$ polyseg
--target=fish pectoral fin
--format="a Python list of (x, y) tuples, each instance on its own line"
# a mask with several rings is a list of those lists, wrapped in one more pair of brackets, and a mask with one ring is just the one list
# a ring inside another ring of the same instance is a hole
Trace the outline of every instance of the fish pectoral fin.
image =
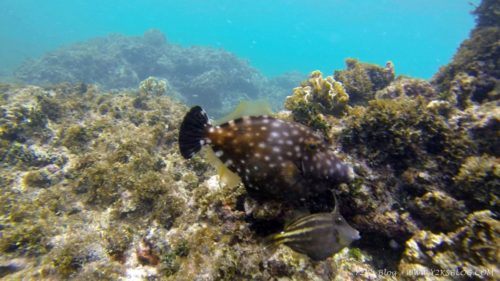
[(209, 163), (214, 166), (217, 171), (219, 178), (221, 183), (229, 187), (230, 188), (237, 186), (241, 181), (240, 177), (235, 173), (230, 170), (221, 162), (219, 158), (215, 156), (215, 154), (211, 148), (210, 147), (206, 147), (205, 152), (206, 158)]

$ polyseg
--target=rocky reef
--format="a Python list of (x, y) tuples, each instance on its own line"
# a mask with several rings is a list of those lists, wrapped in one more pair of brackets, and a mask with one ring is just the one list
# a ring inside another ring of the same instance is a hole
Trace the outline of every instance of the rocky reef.
[[(177, 137), (181, 119), (188, 108), (180, 102), (190, 92), (169, 78), (157, 78), (139, 75), (130, 89), (108, 90), (92, 84), (75, 83), (70, 76), (62, 78), (73, 82), (41, 86), (0, 84), (0, 278), (7, 280), (424, 280), (495, 280), (499, 274), (500, 188), (499, 132), (500, 128), (498, 45), (491, 43), (499, 27), (495, 17), (500, 10), (498, 1), (484, 0), (476, 10), (478, 24), (450, 64), (442, 68), (431, 81), (396, 76), (394, 65), (378, 66), (348, 59), (346, 68), (326, 77), (317, 71), (290, 92), (284, 106), (289, 110), (278, 114), (279, 118), (293, 119), (323, 133), (342, 160), (351, 164), (356, 175), (354, 181), (335, 186), (341, 214), (363, 237), (327, 260), (315, 261), (284, 246), (266, 247), (265, 236), (279, 231), (296, 210), (280, 201), (262, 201), (248, 197), (242, 184), (232, 187), (221, 184), (216, 172), (202, 155), (184, 161), (178, 151)], [(157, 34), (140, 39), (175, 49)], [(53, 56), (55, 66), (63, 59)], [(245, 79), (240, 72), (233, 79)]]
[[(1, 85), (1, 149), (2, 169), (0, 203), (0, 276), (7, 280), (27, 279), (50, 280), (114, 280), (118, 279), (143, 280), (232, 280), (239, 279), (268, 280), (273, 278), (318, 279), (329, 279), (335, 276), (373, 275), (373, 268), (368, 264), (363, 263), (364, 255), (360, 250), (345, 249), (334, 259), (316, 263), (284, 246), (271, 250), (263, 246), (263, 237), (256, 228), (264, 228), (262, 221), (255, 218), (244, 189), (241, 185), (229, 188), (220, 184), (215, 172), (202, 156), (188, 161), (181, 160), (176, 141), (181, 118), (188, 108), (171, 98), (168, 91), (158, 95), (163, 89), (161, 81), (144, 81), (139, 89), (133, 91), (99, 92), (95, 86), (82, 84), (61, 84), (49, 87)], [(270, 226), (269, 231), (280, 226)]]
[(78, 82), (95, 84), (106, 90), (112, 89), (135, 88), (142, 81), (151, 76), (163, 79), (172, 92), (176, 90), (187, 104), (201, 104), (213, 115), (227, 114), (227, 109), (235, 107), (239, 101), (260, 98), (269, 100), (275, 109), (282, 109), (282, 99), (287, 95), (291, 85), (297, 84), (303, 77), (295, 72), (272, 78), (268, 78), (252, 67), (247, 62), (224, 50), (198, 46), (185, 47), (169, 42), (164, 34), (157, 30), (149, 30), (140, 37), (127, 36), (115, 34), (63, 47), (36, 59), (28, 60), (14, 72), (14, 78), (25, 83), (40, 85), (55, 84), (63, 82)]

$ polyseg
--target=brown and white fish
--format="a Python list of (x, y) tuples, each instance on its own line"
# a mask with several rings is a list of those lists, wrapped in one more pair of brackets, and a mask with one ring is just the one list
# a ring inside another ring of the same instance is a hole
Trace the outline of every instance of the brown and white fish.
[(306, 198), (310, 192), (318, 192), (332, 187), (332, 183), (348, 182), (353, 176), (352, 168), (337, 158), (326, 141), (309, 128), (298, 123), (281, 120), (266, 115), (256, 116), (245, 116), (237, 118), (216, 126), (210, 124), (207, 114), (200, 106), (194, 106), (186, 115), (181, 125), (179, 136), (179, 148), (183, 157), (189, 159), (205, 145), (209, 145), (213, 150), (215, 155), (231, 171), (237, 174), (241, 179), (250, 195), (261, 197), (296, 199)]

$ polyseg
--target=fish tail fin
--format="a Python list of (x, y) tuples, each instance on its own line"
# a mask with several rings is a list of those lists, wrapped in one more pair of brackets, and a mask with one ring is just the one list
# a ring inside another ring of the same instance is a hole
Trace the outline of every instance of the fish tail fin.
[(211, 126), (207, 114), (200, 106), (196, 106), (191, 108), (189, 112), (185, 116), (181, 125), (179, 133), (179, 148), (182, 156), (186, 159), (192, 158), (195, 153), (199, 152), (204, 144), (206, 144), (205, 138), (207, 129)]
[(270, 249), (272, 250), (279, 246), (281, 244), (283, 244), (283, 241), (281, 233), (277, 233), (266, 236), (262, 239), (262, 243), (265, 249)]

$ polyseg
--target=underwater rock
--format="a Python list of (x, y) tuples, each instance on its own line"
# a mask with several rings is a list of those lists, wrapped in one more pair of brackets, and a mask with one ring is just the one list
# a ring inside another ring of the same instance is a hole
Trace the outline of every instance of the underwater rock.
[(19, 259), (14, 259), (7, 262), (0, 262), (0, 278), (2, 278), (10, 274), (18, 271), (21, 270), (26, 267), (27, 263), (26, 259), (22, 258), (17, 258)]
[(492, 101), (476, 106), (469, 107), (463, 112), (464, 114), (458, 118), (458, 122), (462, 122), (463, 126), (469, 128), (470, 135), (475, 142), (477, 142), (478, 154), (489, 154), (500, 158), (500, 139), (498, 135), (500, 131), (500, 106), (498, 105), (498, 101)]
[(406, 242), (406, 247), (399, 265), (399, 270), (403, 277), (408, 280), (429, 280), (472, 279), (495, 280), (499, 273), (498, 265), (499, 261), (498, 248), (500, 241), (500, 222), (494, 218), (492, 213), (488, 211), (474, 212), (467, 217), (465, 225), (454, 232), (434, 234), (428, 231), (420, 231)]
[(431, 192), (428, 192), (414, 200), (414, 212), (418, 214), (425, 221), (427, 226), (433, 230), (446, 231), (454, 230), (459, 226), (463, 225), (466, 214), (466, 209), (463, 201), (459, 201), (443, 192), (439, 191), (435, 191)]
[(380, 99), (393, 99), (403, 97), (415, 97), (420, 96), (430, 100), (436, 97), (437, 95), (436, 91), (432, 85), (428, 82), (424, 80), (404, 77), (398, 77), (385, 87), (378, 89), (375, 94), (373, 98)]
[[(14, 72), (15, 77), (21, 81), (40, 85), (67, 82), (75, 83), (80, 82), (97, 84), (104, 89), (113, 89), (134, 88), (142, 81), (147, 81), (148, 77), (155, 77), (168, 81), (168, 95), (178, 92), (188, 104), (202, 104), (218, 117), (226, 113), (223, 108), (233, 108), (239, 101), (258, 98), (266, 98), (274, 102), (272, 107), (281, 109), (283, 99), (289, 90), (287, 86), (291, 79), (295, 85), (303, 76), (293, 75), (286, 75), (286, 79), (278, 77), (274, 79), (267, 78), (243, 60), (224, 50), (198, 46), (192, 47), (183, 47), (169, 42), (163, 33), (157, 30), (149, 30), (139, 37), (131, 37), (118, 34), (114, 34), (78, 43), (50, 52), (37, 59), (27, 61)], [(161, 92), (162, 82), (156, 85), (156, 90)], [(143, 85), (142, 90), (151, 86)]]
[(168, 85), (168, 81), (164, 79), (160, 79), (153, 77), (148, 77), (148, 78), (140, 82), (139, 89), (140, 93), (144, 95), (148, 95), (157, 96), (164, 95), (166, 94), (169, 87)]

